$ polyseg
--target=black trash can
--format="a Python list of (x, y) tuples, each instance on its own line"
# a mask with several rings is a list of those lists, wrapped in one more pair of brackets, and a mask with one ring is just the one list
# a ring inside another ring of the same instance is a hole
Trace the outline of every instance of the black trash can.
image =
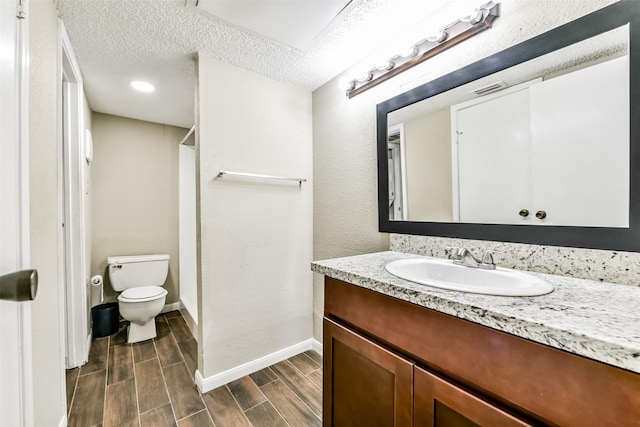
[(119, 328), (119, 311), (117, 302), (112, 302), (98, 305), (91, 308), (93, 338), (96, 338), (108, 336), (118, 332)]

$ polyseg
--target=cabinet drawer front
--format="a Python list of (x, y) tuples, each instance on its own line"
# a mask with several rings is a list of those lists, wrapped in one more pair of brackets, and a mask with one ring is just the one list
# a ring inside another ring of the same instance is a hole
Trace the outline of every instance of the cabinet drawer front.
[(414, 427), (441, 427), (445, 426), (474, 427), (480, 426), (503, 427), (523, 427), (531, 425), (505, 412), (486, 401), (475, 396), (445, 380), (418, 367), (414, 367)]
[(412, 412), (412, 387), (413, 363), (325, 318), (323, 327), (324, 335), (324, 365), (323, 416), (324, 426), (347, 427), (368, 427), (411, 426)]

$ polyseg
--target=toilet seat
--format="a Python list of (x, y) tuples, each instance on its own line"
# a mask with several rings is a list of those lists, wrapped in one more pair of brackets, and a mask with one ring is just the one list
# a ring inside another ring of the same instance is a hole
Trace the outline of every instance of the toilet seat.
[(159, 299), (168, 294), (167, 290), (161, 287), (157, 286), (145, 286), (141, 287), (138, 287), (127, 289), (118, 296), (118, 300), (124, 302), (144, 302)]

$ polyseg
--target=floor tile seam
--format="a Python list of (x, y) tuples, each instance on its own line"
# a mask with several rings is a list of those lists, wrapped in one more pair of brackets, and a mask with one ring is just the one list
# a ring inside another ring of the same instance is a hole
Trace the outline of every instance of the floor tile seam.
[[(86, 375), (96, 374), (102, 372), (100, 371), (104, 371), (105, 385), (103, 403), (103, 419), (104, 417), (104, 402), (106, 398), (106, 386), (107, 386), (106, 382), (106, 377), (107, 373), (106, 368), (91, 373)], [(75, 399), (75, 395), (77, 391), (77, 385), (79, 381), (80, 377), (78, 377), (78, 378), (74, 392), (74, 399), (69, 409), (68, 415), (68, 419), (70, 422), (70, 416), (74, 407)], [(102, 424), (102, 421), (101, 423), (98, 424)]]
[[(134, 382), (134, 388), (136, 395), (136, 407), (134, 412), (138, 418), (138, 426), (140, 425), (139, 412), (139, 407), (137, 399), (137, 382), (134, 377), (131, 377), (126, 380), (113, 384), (111, 384), (107, 385), (107, 390), (105, 393), (105, 399), (104, 397), (105, 405), (105, 410), (104, 410), (102, 426), (107, 427), (108, 426), (105, 426), (106, 421), (105, 420), (107, 412), (106, 411), (107, 395), (109, 387), (114, 386), (120, 385), (126, 381), (133, 380)], [(118, 427), (120, 426), (116, 426), (114, 427)]]
[(262, 401), (250, 407), (245, 410), (243, 410), (240, 406), (240, 409), (244, 412), (246, 412), (266, 402), (267, 402), (271, 401), (265, 396), (265, 400)]
[(103, 370), (106, 370), (106, 365), (104, 368), (95, 370), (84, 374), (79, 374), (78, 377), (82, 377), (90, 375)]
[(142, 424), (140, 416), (140, 406), (138, 388), (138, 383), (136, 374), (135, 363), (134, 352), (132, 344), (130, 347), (131, 360), (133, 373), (134, 387), (136, 399), (136, 411), (138, 422), (138, 426), (142, 426)]
[[(178, 362), (168, 365), (164, 366), (163, 367), (161, 362), (161, 367), (164, 368), (175, 365), (179, 363), (183, 363), (183, 361), (186, 365), (186, 361), (178, 343), (173, 332), (170, 331), (168, 335), (170, 335), (176, 345), (177, 348), (182, 360)], [(156, 343), (154, 339), (154, 348), (156, 344)], [(156, 347), (156, 354), (158, 354), (158, 351)]]
[[(306, 373), (305, 375), (302, 371), (295, 367), (295, 365), (287, 359), (285, 359), (286, 361), (287, 362), (297, 370), (301, 375), (303, 377), (311, 382), (312, 384), (317, 386), (314, 382), (307, 378)], [(320, 386), (319, 385), (320, 391), (322, 391), (322, 387)]]
[[(286, 387), (289, 391), (291, 391), (295, 398), (297, 398), (304, 405), (310, 410), (311, 414), (315, 415), (321, 421), (323, 420), (322, 419), (321, 415), (319, 415), (307, 404), (303, 398), (290, 387), (289, 387), (287, 383), (281, 380), (280, 379), (281, 384)], [(322, 394), (322, 389), (320, 391)]]
[(78, 384), (78, 383), (80, 376), (78, 371), (78, 375), (76, 377), (73, 389), (73, 391), (71, 399), (69, 403), (69, 406), (67, 410), (67, 419), (69, 419), (72, 410), (76, 395)]
[(228, 388), (228, 383), (226, 384), (224, 384), (224, 386), (227, 390), (230, 395), (236, 404), (238, 408), (241, 412), (250, 426), (254, 426), (253, 425), (249, 419), (234, 395), (231, 391), (229, 387)]
[(302, 355), (310, 360), (312, 365), (314, 366), (318, 365), (318, 368), (313, 370), (316, 370), (321, 367), (321, 364), (317, 364), (319, 363), (306, 354), (306, 352), (301, 352), (303, 353), (299, 353), (299, 355)]
[(295, 370), (301, 374), (301, 376), (305, 376), (305, 374), (298, 368), (288, 359), (285, 359), (284, 361), (290, 364)]
[[(212, 418), (205, 404), (205, 408), (181, 418), (176, 420), (176, 423), (178, 423), (186, 419), (196, 415), (202, 412), (207, 412), (207, 414), (212, 422), (213, 422)], [(175, 414), (174, 417), (175, 419)]]
[[(107, 386), (116, 385), (131, 379), (135, 379), (135, 376), (131, 376), (126, 378), (116, 381), (118, 382), (107, 383)], [(108, 382), (108, 379), (107, 380)]]
[[(260, 403), (260, 404), (253, 407), (254, 408), (260, 405), (267, 403), (269, 403), (273, 409), (277, 412), (280, 417), (285, 423), (287, 426), (292, 427), (290, 423), (288, 421), (273, 403), (268, 399), (264, 402)], [(248, 408), (247, 412), (249, 410)]]
[[(114, 355), (114, 363), (115, 361), (115, 356), (111, 349), (119, 347), (122, 347), (123, 344), (119, 344), (117, 345), (109, 345), (108, 349), (107, 360), (107, 366), (111, 368), (111, 356)], [(112, 383), (109, 383), (109, 371), (107, 374), (107, 386), (114, 384), (117, 384), (133, 377), (128, 377)], [(133, 367), (133, 350), (134, 349), (130, 348), (131, 359), (132, 363), (132, 369)], [(124, 343), (128, 346), (129, 344)]]
[[(205, 401), (201, 393), (196, 384), (196, 390), (201, 401), (204, 407), (203, 411), (204, 410), (206, 410), (210, 418), (214, 425), (215, 427), (215, 422), (213, 422), (213, 418), (210, 413)], [(188, 372), (188, 366), (185, 360), (185, 365)], [(195, 413), (197, 413), (202, 412), (200, 411), (199, 411)], [(194, 413), (189, 416), (196, 414)]]
[(186, 364), (187, 363), (183, 360), (181, 360), (181, 361), (167, 365), (164, 365), (163, 367), (162, 363), (160, 363), (161, 369), (165, 369), (171, 367), (172, 367), (179, 364), (184, 363)]
[[(182, 341), (178, 341), (174, 334), (172, 333), (174, 336), (174, 340), (175, 340), (179, 351), (182, 358), (184, 362), (187, 366), (187, 369), (189, 369), (189, 365), (186, 362), (186, 358), (184, 353), (181, 347), (180, 346), (180, 342)], [(195, 384), (195, 378), (191, 378), (194, 382)], [(197, 367), (196, 365), (196, 369), (197, 371)], [(197, 355), (196, 356), (197, 358)]]
[[(281, 378), (274, 373), (277, 377), (277, 378), (272, 380), (267, 383), (262, 384), (264, 385), (258, 386), (258, 388), (261, 388), (267, 385), (272, 384), (272, 383), (277, 381), (281, 381)], [(255, 381), (254, 382), (255, 384)], [(256, 384), (257, 386), (257, 383)]]
[(165, 402), (163, 403), (158, 405), (143, 412), (139, 412), (141, 416), (158, 409), (166, 405), (172, 405), (171, 402)]
[(177, 338), (176, 339), (176, 335), (172, 328), (170, 323), (170, 319), (174, 319), (175, 317), (168, 318), (165, 316), (164, 316), (168, 327), (169, 327), (171, 334), (173, 334), (174, 338), (177, 344), (179, 342)]
[[(135, 364), (144, 362), (148, 360), (151, 360), (158, 357), (156, 353), (156, 355), (155, 357), (145, 360), (143, 360), (137, 361), (135, 355), (136, 352), (134, 346), (136, 344), (140, 344), (138, 343), (133, 343), (135, 344), (130, 344), (131, 346), (132, 355), (134, 364), (135, 366)], [(155, 351), (155, 347), (154, 345), (154, 349)]]
[[(322, 368), (323, 360), (323, 356), (319, 353), (312, 349), (311, 350), (307, 350), (304, 352), (303, 353), (312, 359), (316, 363), (318, 363)], [(320, 361), (317, 361), (306, 353), (312, 352), (318, 355), (320, 359)]]
[[(322, 384), (317, 384), (311, 377), (310, 379), (310, 375), (318, 371), (322, 371), (322, 368), (320, 368), (318, 369), (313, 371), (308, 374), (305, 375), (306, 378), (310, 381), (315, 384), (322, 389)], [(321, 373), (322, 375), (322, 372)]]
[(107, 355), (106, 359), (105, 378), (104, 386), (103, 403), (103, 412), (102, 417), (101, 424), (104, 425), (106, 411), (107, 395), (108, 382), (109, 364), (109, 352), (111, 347), (110, 344), (111, 340), (111, 336), (109, 336), (107, 344)]
[(317, 383), (312, 379), (307, 377), (307, 379), (315, 385), (321, 388), (322, 390), (322, 385)]
[[(255, 405), (254, 406), (254, 407), (268, 400), (267, 396), (263, 393), (252, 378), (248, 375), (246, 376), (251, 382), (260, 392), (264, 398), (265, 400)], [(232, 395), (233, 397), (233, 392), (231, 392), (231, 390), (228, 386), (228, 388)], [(241, 377), (239, 380), (245, 377)], [(242, 410), (242, 407), (239, 408)]]
[[(160, 367), (160, 372), (162, 376), (166, 393), (169, 400), (169, 402), (173, 416), (175, 422), (177, 427), (177, 419), (171, 396), (168, 389), (166, 377), (164, 373), (164, 370), (158, 356), (158, 363)], [(152, 340), (157, 356), (158, 354), (158, 350), (156, 346), (156, 342)]]

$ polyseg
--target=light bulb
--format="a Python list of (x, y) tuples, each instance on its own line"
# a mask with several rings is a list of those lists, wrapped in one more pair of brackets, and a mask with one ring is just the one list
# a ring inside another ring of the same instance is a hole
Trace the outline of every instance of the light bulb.
[(153, 92), (156, 88), (151, 84), (145, 81), (135, 80), (130, 82), (130, 86), (136, 90), (143, 92)]

